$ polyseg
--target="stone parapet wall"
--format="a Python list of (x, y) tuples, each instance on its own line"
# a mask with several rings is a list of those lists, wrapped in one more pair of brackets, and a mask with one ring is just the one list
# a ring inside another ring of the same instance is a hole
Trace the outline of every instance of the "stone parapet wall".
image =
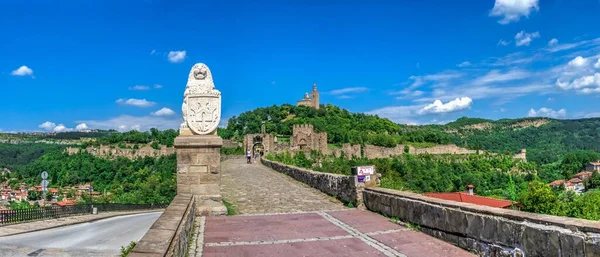
[[(402, 155), (406, 153), (405, 148), (408, 146), (408, 153), (413, 154), (431, 154), (435, 155), (450, 154), (459, 154), (463, 155), (472, 154), (485, 154), (487, 151), (479, 150), (472, 150), (460, 147), (454, 144), (440, 145), (436, 145), (431, 147), (417, 148), (409, 145), (403, 145), (401, 144), (394, 147), (386, 147), (371, 145), (352, 145), (346, 143), (340, 148), (330, 148), (325, 153), (329, 155), (333, 155), (339, 158), (342, 154), (347, 158), (352, 158), (353, 156), (362, 157), (369, 159), (386, 158)], [(524, 148), (520, 153), (515, 154), (512, 158), (526, 161), (526, 152)]]
[(247, 157), (244, 155), (221, 155), (220, 157), (220, 161), (222, 162), (227, 160), (244, 159)]
[(396, 217), (403, 221), (420, 226), (421, 231), (474, 252), (481, 256), (501, 257), (516, 256), (600, 256), (600, 222), (571, 218), (538, 214), (450, 201), (432, 198), (413, 193), (379, 188), (368, 188), (363, 192), (364, 202), (367, 209), (392, 217)]
[(239, 143), (232, 140), (224, 139), (223, 140), (223, 146), (221, 147), (228, 148), (234, 148), (241, 147), (244, 145), (241, 143)]
[(68, 154), (76, 154), (80, 151), (84, 151), (89, 153), (95, 156), (104, 157), (116, 157), (120, 156), (128, 158), (133, 159), (140, 157), (155, 157), (166, 156), (176, 153), (175, 148), (171, 147), (161, 146), (160, 150), (155, 149), (149, 146), (144, 146), (136, 149), (113, 147), (103, 145), (99, 147), (88, 147), (84, 149), (80, 148), (72, 147), (68, 147), (66, 150)]
[(359, 193), (363, 189), (359, 187), (356, 176), (350, 176), (327, 173), (319, 172), (287, 165), (281, 163), (263, 159), (260, 160), (264, 165), (278, 172), (288, 175), (298, 181), (302, 182), (327, 194), (335, 197), (344, 202), (350, 202), (355, 204), (359, 202), (362, 202)]
[(156, 257), (154, 256), (181, 257), (186, 256), (189, 239), (192, 235), (192, 230), (196, 213), (196, 205), (192, 194), (178, 194), (164, 212), (155, 222), (127, 256), (132, 257)]
[(348, 143), (344, 143), (341, 148), (332, 148), (328, 149), (327, 154), (332, 155), (339, 157), (343, 154), (346, 158), (351, 158), (354, 156), (358, 157), (362, 157), (361, 149), (361, 145), (352, 145)]

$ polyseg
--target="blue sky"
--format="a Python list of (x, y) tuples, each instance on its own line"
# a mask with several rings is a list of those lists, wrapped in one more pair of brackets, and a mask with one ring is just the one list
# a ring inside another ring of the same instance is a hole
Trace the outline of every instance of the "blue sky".
[(3, 1), (0, 5), (0, 131), (65, 131), (85, 128), (120, 129), (176, 128), (180, 122), (180, 107), (189, 69), (197, 62), (206, 63), (211, 69), (216, 86), (223, 94), (223, 115), (225, 119), (245, 111), (274, 104), (295, 103), (316, 82), (321, 92), (321, 103), (330, 103), (353, 111), (377, 114), (399, 123), (418, 124), (449, 122), (463, 116), (497, 119), (536, 116), (575, 118), (600, 116), (600, 108), (595, 105), (600, 94), (600, 34), (597, 15), (600, 11), (600, 0), (584, 0), (354, 1), (208, 1)]

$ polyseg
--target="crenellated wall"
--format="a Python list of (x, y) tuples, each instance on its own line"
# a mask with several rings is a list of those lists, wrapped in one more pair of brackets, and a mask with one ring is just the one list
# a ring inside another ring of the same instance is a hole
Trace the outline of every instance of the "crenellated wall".
[(95, 156), (104, 157), (115, 157), (120, 156), (128, 158), (133, 159), (140, 157), (157, 157), (170, 155), (175, 153), (175, 148), (162, 145), (160, 150), (155, 149), (149, 146), (144, 146), (137, 149), (123, 148), (113, 147), (102, 145), (98, 147), (93, 147), (91, 146), (84, 149), (80, 148), (69, 147), (65, 150), (69, 154), (75, 154), (80, 151), (85, 151)]

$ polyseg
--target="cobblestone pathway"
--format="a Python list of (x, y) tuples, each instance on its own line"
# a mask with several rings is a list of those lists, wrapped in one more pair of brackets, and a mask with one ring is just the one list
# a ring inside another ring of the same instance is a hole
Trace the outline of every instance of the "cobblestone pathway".
[(221, 162), (221, 192), (225, 200), (235, 205), (240, 215), (243, 214), (280, 213), (333, 210), (339, 210), (346, 209), (340, 201), (293, 179), (285, 175), (272, 170), (259, 163), (247, 164), (245, 159), (232, 159)]
[(229, 160), (222, 163), (222, 193), (225, 199), (238, 205), (240, 212), (248, 215), (209, 217), (200, 217), (196, 220), (192, 242), (189, 248), (189, 256), (215, 257), (236, 256), (284, 256), (288, 257), (305, 256), (325, 257), (354, 256), (447, 257), (472, 257), (476, 256), (457, 247), (422, 233), (411, 230), (394, 223), (382, 216), (368, 211), (346, 208), (339, 202), (286, 176), (269, 169), (259, 164), (247, 164), (243, 160)]

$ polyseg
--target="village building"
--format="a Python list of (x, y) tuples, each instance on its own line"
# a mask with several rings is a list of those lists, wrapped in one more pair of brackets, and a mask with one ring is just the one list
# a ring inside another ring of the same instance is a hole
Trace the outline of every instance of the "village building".
[(576, 192), (578, 194), (582, 193), (585, 191), (585, 187), (584, 182), (587, 178), (592, 176), (593, 172), (591, 171), (583, 171), (581, 172), (576, 174), (569, 180), (556, 180), (549, 183), (550, 187), (556, 187), (563, 186), (565, 190), (572, 191)]

